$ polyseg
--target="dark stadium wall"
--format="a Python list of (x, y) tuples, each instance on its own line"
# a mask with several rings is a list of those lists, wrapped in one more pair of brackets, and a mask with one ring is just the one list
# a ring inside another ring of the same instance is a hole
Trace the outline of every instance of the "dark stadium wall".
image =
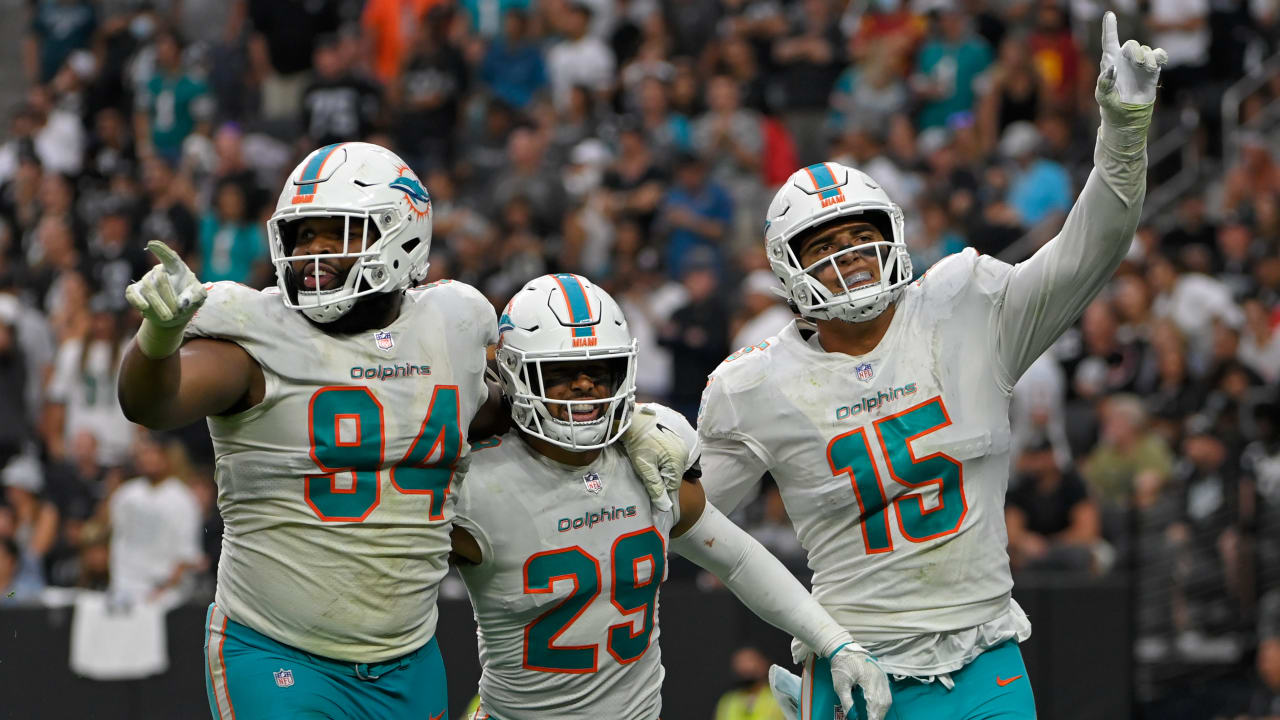
[[(69, 609), (7, 608), (0, 612), (0, 720), (186, 720), (209, 717), (204, 681), (201, 625), (207, 608), (193, 604), (173, 611), (167, 619), (171, 668), (165, 674), (135, 682), (99, 682), (76, 677), (68, 668), (71, 614)], [(1131, 716), (1132, 673), (1126, 588), (1114, 581), (1083, 584), (1062, 580), (1021, 582), (1015, 594), (1035, 625), (1033, 637), (1021, 648), (1035, 689), (1040, 720), (1120, 720)], [(728, 659), (735, 648), (754, 644), (776, 662), (787, 662), (789, 637), (752, 617), (728, 591), (703, 592), (690, 583), (674, 583), (662, 588), (661, 637), (665, 675), (663, 720), (710, 720), (718, 697), (732, 685)], [(438, 636), (449, 675), (450, 718), (457, 718), (475, 693), (479, 674), (471, 609), (467, 601), (442, 601)]]

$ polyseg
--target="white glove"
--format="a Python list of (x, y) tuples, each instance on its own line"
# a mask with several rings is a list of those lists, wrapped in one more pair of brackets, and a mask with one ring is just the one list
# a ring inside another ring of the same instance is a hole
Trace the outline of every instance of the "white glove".
[(875, 661), (863, 648), (855, 643), (845, 643), (829, 659), (832, 682), (846, 717), (854, 717), (853, 686), (861, 687), (865, 702), (868, 720), (882, 720), (893, 702), (888, 678)]
[(656, 413), (652, 408), (641, 405), (635, 409), (630, 426), (621, 438), (632, 464), (643, 483), (655, 509), (664, 512), (672, 510), (672, 503), (668, 493), (678, 491), (685, 472), (689, 466), (690, 449), (677, 432), (660, 424)]
[(142, 353), (152, 359), (161, 359), (170, 355), (182, 345), (184, 328), (206, 299), (206, 291), (194, 274), (176, 253), (163, 242), (151, 240), (146, 247), (161, 261), (138, 281), (131, 284), (125, 290), (126, 299), (143, 317), (143, 323), (137, 335), (137, 344)]
[(801, 679), (797, 676), (780, 666), (775, 664), (769, 670), (769, 684), (774, 698), (781, 710), (785, 720), (799, 720), (800, 705)]
[(1147, 132), (1151, 122), (1160, 71), (1169, 58), (1163, 49), (1152, 49), (1131, 39), (1121, 47), (1118, 40), (1115, 14), (1107, 11), (1103, 19), (1101, 71), (1096, 86), (1095, 97), (1100, 107), (1102, 119), (1095, 156), (1095, 165), (1110, 187), (1131, 207), (1142, 199), (1146, 170), (1145, 153)]

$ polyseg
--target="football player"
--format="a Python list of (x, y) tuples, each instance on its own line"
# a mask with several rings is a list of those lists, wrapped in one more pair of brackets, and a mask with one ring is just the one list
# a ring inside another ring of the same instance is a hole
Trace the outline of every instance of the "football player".
[[(1033, 694), (1017, 644), (1030, 635), (1029, 619), (1012, 599), (1003, 509), (1009, 466), (1009, 397), (1021, 373), (1075, 320), (1110, 278), (1131, 244), (1145, 192), (1145, 146), (1164, 50), (1117, 41), (1115, 16), (1107, 12), (1103, 22), (1103, 56), (1096, 94), (1102, 113), (1093, 171), (1059, 235), (1017, 267), (968, 250), (945, 259), (914, 283), (900, 210), (870, 176), (833, 162), (814, 165), (794, 173), (772, 200), (764, 226), (768, 258), (802, 322), (792, 323), (775, 337), (733, 355), (710, 376), (700, 411), (699, 432), (707, 498), (718, 507), (734, 509), (766, 470), (775, 478), (813, 572), (814, 597), (864, 644), (892, 678), (894, 720), (1035, 717)], [(796, 644), (795, 660), (805, 667), (800, 682), (779, 668), (771, 673), (776, 694), (804, 720), (831, 720), (840, 710), (824, 658)]]
[(660, 714), (663, 671), (659, 646), (658, 593), (665, 576), (668, 548), (714, 573), (758, 616), (792, 633), (823, 659), (844, 710), (852, 710), (852, 687), (862, 686), (871, 718), (881, 719), (887, 706), (888, 682), (880, 669), (768, 551), (704, 500), (695, 458), (664, 511), (652, 505), (618, 440), (631, 424), (659, 427), (696, 451), (697, 434), (682, 416), (662, 406), (635, 407), (636, 344), (619, 307), (608, 294), (578, 275), (558, 274), (536, 278), (517, 292), (499, 321), (498, 371), (515, 427), (505, 435), (477, 445), (467, 479), (460, 487), (454, 538), (455, 558), (470, 594), (479, 627), (481, 707), (474, 717), (508, 720), (616, 717), (620, 720), (654, 720)]
[[(231, 282), (202, 285), (169, 247), (156, 242), (149, 246), (161, 261), (125, 293), (145, 319), (124, 360), (117, 391), (127, 417), (154, 429), (179, 427), (207, 416), (215, 451), (219, 510), (226, 524), (216, 594), (206, 621), (206, 682), (211, 712), (218, 719), (309, 717), (388, 719), (440, 717), (446, 710), (444, 668), (435, 639), (437, 585), (447, 570), (455, 484), (464, 467), (472, 423), (483, 423), (482, 409), (505, 417), (498, 394), (485, 385), (486, 347), (496, 340), (496, 314), (479, 292), (459, 282), (411, 287), (426, 276), (431, 235), (431, 198), (416, 176), (395, 154), (378, 146), (353, 142), (325, 146), (309, 154), (287, 180), (267, 229), (278, 286), (260, 292)], [(675, 478), (685, 459), (660, 438), (649, 456), (640, 442), (632, 457), (648, 457), (642, 470), (654, 495), (666, 501), (662, 471)]]

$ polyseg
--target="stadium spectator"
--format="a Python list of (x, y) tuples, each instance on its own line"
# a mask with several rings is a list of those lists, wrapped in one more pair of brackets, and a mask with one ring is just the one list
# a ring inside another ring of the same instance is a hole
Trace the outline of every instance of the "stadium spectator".
[(73, 51), (88, 48), (98, 25), (96, 5), (88, 0), (43, 0), (32, 4), (30, 31), (26, 38), (23, 50), (23, 59), (28, 81), (34, 84), (42, 84), (50, 81)]
[(135, 278), (140, 277), (148, 266), (145, 256), (139, 247), (132, 242), (133, 226), (128, 201), (121, 197), (112, 196), (103, 201), (95, 229), (88, 241), (87, 267), (91, 284), (99, 290), (104, 300), (113, 311), (123, 311), (126, 306), (123, 296), (125, 287)]
[[(386, 86), (394, 86), (411, 51), (412, 40), (429, 10), (441, 4), (440, 0), (368, 0), (364, 5), (361, 15), (361, 23), (372, 53), (371, 64), (376, 78)], [(332, 19), (326, 19), (326, 24), (330, 23)]]
[(1209, 49), (1211, 38), (1209, 25), (1210, 3), (1205, 0), (1154, 0), (1149, 4), (1146, 24), (1151, 32), (1151, 47), (1163, 47), (1169, 54), (1170, 60), (1163, 73), (1167, 107), (1176, 107), (1176, 103), (1186, 100), (1185, 94), (1196, 89), (1202, 80), (1209, 61)]
[(171, 162), (177, 162), (182, 155), (184, 140), (194, 132), (208, 135), (208, 124), (212, 118), (212, 101), (206, 84), (189, 73), (183, 64), (181, 40), (171, 31), (161, 31), (155, 38), (155, 66), (153, 74), (144, 80), (136, 101), (137, 111), (135, 115), (136, 146), (143, 157), (155, 153)]
[(503, 15), (501, 37), (490, 44), (481, 67), (481, 80), (490, 87), (496, 98), (516, 109), (525, 108), (548, 83), (546, 67), (541, 51), (529, 34), (529, 17), (521, 8), (510, 8)]
[(1058, 109), (1067, 110), (1072, 109), (1080, 97), (1082, 107), (1092, 102), (1093, 84), (1092, 73), (1081, 70), (1085, 63), (1071, 29), (1068, 25), (1067, 7), (1053, 0), (1039, 0), (1035, 5), (1034, 28), (1027, 40), (1031, 63), (1048, 94), (1046, 100)]
[(910, 97), (894, 46), (887, 42), (871, 44), (867, 57), (851, 64), (840, 75), (833, 86), (827, 123), (827, 132), (834, 136), (854, 128), (864, 129), (877, 133), (886, 133), (892, 115), (907, 111)]
[(1046, 101), (1041, 78), (1033, 64), (1026, 38), (1016, 35), (1006, 37), (1000, 45), (997, 59), (982, 80), (979, 92), (978, 118), (979, 134), (988, 153), (995, 149), (999, 139), (1011, 124), (1019, 122), (1034, 122)]
[(295, 120), (307, 82), (317, 39), (338, 31), (342, 21), (340, 3), (336, 0), (317, 0), (313, 2), (265, 0), (247, 0), (249, 17), (253, 30), (248, 46), (249, 65), (256, 85), (260, 88), (260, 110), (265, 119), (291, 121)]
[(1280, 380), (1280, 333), (1277, 329), (1276, 324), (1268, 315), (1265, 305), (1258, 298), (1250, 298), (1243, 303), (1245, 326), (1241, 336), (1238, 353), (1239, 359), (1253, 371), (1263, 378), (1266, 383), (1273, 384)]
[(735, 650), (730, 660), (736, 686), (721, 696), (716, 705), (714, 720), (783, 720), (784, 715), (770, 690), (768, 679), (770, 661), (757, 648), (745, 647)]
[(122, 472), (119, 468), (108, 469), (99, 462), (97, 454), (97, 438), (89, 430), (81, 430), (72, 440), (69, 458), (49, 463), (46, 469), (44, 492), (57, 511), (58, 527), (57, 539), (46, 561), (46, 572), (51, 585), (76, 586), (84, 570), (81, 561), (81, 548), (92, 523), (96, 520), (101, 520), (105, 510), (104, 498), (120, 483)]
[(999, 146), (1000, 153), (1015, 164), (1006, 199), (1023, 227), (1031, 228), (1051, 217), (1063, 216), (1071, 209), (1072, 189), (1070, 178), (1065, 168), (1053, 160), (1039, 155), (1043, 139), (1034, 125), (1027, 123), (1015, 123), (1006, 128)]
[(932, 37), (925, 42), (916, 60), (916, 74), (912, 79), (912, 87), (916, 95), (924, 103), (916, 119), (921, 130), (945, 126), (953, 114), (973, 111), (975, 96), (975, 80), (986, 70), (993, 60), (990, 47), (983, 38), (973, 32), (970, 19), (956, 7), (948, 3), (937, 12), (935, 29)]
[(249, 202), (241, 185), (233, 181), (224, 181), (216, 189), (213, 210), (205, 215), (200, 224), (201, 278), (206, 282), (229, 281), (244, 283), (251, 283), (255, 272), (267, 277), (259, 263), (267, 259), (266, 237), (261, 224), (250, 213)]
[(144, 210), (140, 228), (142, 245), (151, 240), (158, 240), (173, 247), (184, 256), (191, 256), (197, 245), (197, 220), (192, 210), (192, 195), (190, 186), (182, 176), (175, 175), (174, 168), (165, 160), (159, 157), (152, 157), (143, 162), (143, 182), (146, 194)]
[(1114, 506), (1125, 506), (1134, 492), (1137, 477), (1148, 473), (1159, 482), (1167, 481), (1173, 470), (1173, 457), (1166, 443), (1148, 428), (1146, 413), (1140, 400), (1135, 396), (1124, 394), (1108, 398), (1102, 405), (1100, 439), (1095, 449), (1084, 461), (1082, 472), (1092, 491), (1104, 502)]
[(807, 165), (825, 159), (822, 128), (826, 116), (831, 91), (845, 66), (844, 50), (846, 45), (839, 29), (839, 16), (833, 4), (824, 0), (803, 0), (789, 7), (788, 32), (772, 41), (773, 91), (778, 94), (777, 104), (792, 135), (796, 140), (800, 163)]
[(90, 302), (88, 326), (82, 335), (66, 338), (59, 347), (48, 391), (50, 418), (45, 437), (46, 446), (53, 457), (62, 459), (67, 453), (68, 445), (82, 429), (94, 434), (98, 442), (98, 459), (105, 466), (118, 466), (126, 463), (132, 439), (132, 426), (124, 417), (116, 397), (115, 382), (124, 348), (128, 341), (120, 320), (101, 296), (97, 296)]
[(330, 36), (317, 40), (313, 61), (315, 76), (303, 92), (301, 102), (301, 124), (306, 135), (308, 147), (320, 146), (368, 136), (382, 117), (382, 90), (377, 84), (352, 70), (343, 51), (339, 37)]
[(569, 104), (571, 91), (574, 87), (583, 86), (602, 98), (613, 88), (616, 62), (613, 50), (597, 36), (589, 33), (593, 12), (592, 5), (581, 0), (570, 0), (563, 5), (563, 12), (556, 14), (562, 39), (550, 48), (547, 55), (547, 72), (553, 99), (557, 108), (563, 109)]
[(755, 112), (742, 107), (737, 84), (729, 75), (716, 75), (707, 84), (708, 110), (695, 121), (693, 129), (693, 146), (709, 166), (711, 179), (729, 192), (735, 209), (732, 231), (728, 238), (733, 245), (754, 241), (753, 233), (759, 224), (758, 209), (764, 200), (764, 190), (759, 174), (763, 148), (762, 118)]
[(1043, 436), (1024, 449), (1016, 464), (1017, 475), (1008, 494), (1005, 514), (1009, 540), (1010, 561), (1014, 570), (1041, 571), (1068, 571), (1101, 573), (1107, 567), (1099, 564), (1099, 558), (1103, 557), (1100, 513), (1096, 503), (1091, 499), (1084, 482), (1072, 468), (1060, 466), (1052, 444)]
[(660, 331), (659, 340), (679, 361), (674, 365), (669, 404), (694, 423), (707, 375), (729, 354), (728, 329), (725, 319), (729, 314), (723, 295), (719, 290), (718, 263), (713, 253), (704, 247), (690, 251), (680, 266), (682, 270), (682, 283), (687, 293), (687, 303), (673, 313), (670, 320)]
[(693, 154), (684, 154), (677, 159), (673, 184), (662, 204), (655, 227), (657, 233), (666, 235), (666, 267), (673, 276), (679, 277), (684, 274), (688, 257), (697, 249), (705, 256), (710, 256), (712, 264), (717, 271), (722, 270), (724, 261), (724, 244), (730, 230), (733, 217), (733, 200), (723, 188), (710, 179), (705, 161)]
[(136, 602), (155, 600), (168, 591), (185, 592), (189, 573), (202, 567), (205, 560), (200, 550), (201, 514), (197, 499), (183, 481), (173, 474), (161, 439), (143, 432), (138, 434), (134, 447), (134, 463), (139, 476), (122, 483), (109, 499), (109, 513), (112, 532), (110, 551), (111, 594), (122, 600)]
[[(453, 136), (458, 125), (463, 98), (468, 88), (468, 68), (461, 52), (450, 38), (450, 30), (455, 18), (450, 6), (441, 4), (430, 9), (412, 46), (412, 51), (393, 91), (397, 103), (400, 107), (400, 119), (397, 129), (397, 140), (414, 165), (425, 171), (431, 168), (450, 165), (454, 159)], [(348, 133), (346, 137), (360, 137)]]
[(507, 144), (508, 166), (497, 180), (486, 180), (487, 209), (492, 214), (516, 197), (527, 197), (533, 212), (537, 233), (543, 234), (559, 227), (567, 206), (567, 200), (562, 183), (555, 180), (558, 174), (546, 156), (548, 138), (533, 127), (526, 125), (511, 130)]

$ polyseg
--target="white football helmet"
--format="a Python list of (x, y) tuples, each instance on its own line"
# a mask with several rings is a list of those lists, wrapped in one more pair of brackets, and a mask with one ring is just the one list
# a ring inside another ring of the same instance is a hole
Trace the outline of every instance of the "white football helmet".
[[(513, 421), (525, 432), (572, 451), (600, 449), (617, 440), (630, 426), (634, 409), (637, 344), (617, 303), (605, 292), (577, 274), (544, 275), (528, 282), (509, 302), (499, 320), (499, 339), (496, 354), (500, 384), (511, 404)], [(554, 400), (546, 396), (543, 373), (549, 364), (608, 360), (614, 367), (612, 395), (603, 399)], [(570, 411), (568, 422), (554, 417), (548, 409), (555, 404), (575, 408), (598, 406), (599, 410), (592, 419), (576, 421)]]
[[(784, 292), (800, 315), (808, 319), (837, 319), (852, 322), (865, 322), (878, 316), (900, 296), (902, 289), (912, 280), (912, 267), (904, 236), (904, 215), (875, 181), (863, 172), (833, 162), (810, 165), (792, 174), (770, 202), (765, 223), (766, 250), (772, 269), (782, 282)], [(844, 248), (807, 267), (802, 266), (792, 241), (806, 232), (839, 219), (847, 219), (859, 215), (880, 230), (885, 241)], [(837, 260), (850, 253), (872, 249), (879, 262), (880, 276), (878, 283), (851, 289), (839, 272)], [(833, 293), (814, 276), (829, 262), (836, 267), (844, 291)]]
[[(315, 150), (296, 167), (286, 182), (268, 226), (270, 251), (283, 301), (318, 323), (330, 323), (348, 313), (360, 297), (401, 290), (426, 277), (431, 236), (431, 204), (428, 192), (411, 169), (395, 154), (380, 146), (359, 142), (332, 144)], [(292, 256), (298, 221), (308, 217), (345, 217), (343, 252)], [(356, 258), (341, 287), (325, 290), (305, 290), (291, 264), (298, 261), (314, 261), (318, 280), (319, 263), (336, 258)], [(362, 228), (359, 248), (352, 243), (349, 230), (355, 222)]]

